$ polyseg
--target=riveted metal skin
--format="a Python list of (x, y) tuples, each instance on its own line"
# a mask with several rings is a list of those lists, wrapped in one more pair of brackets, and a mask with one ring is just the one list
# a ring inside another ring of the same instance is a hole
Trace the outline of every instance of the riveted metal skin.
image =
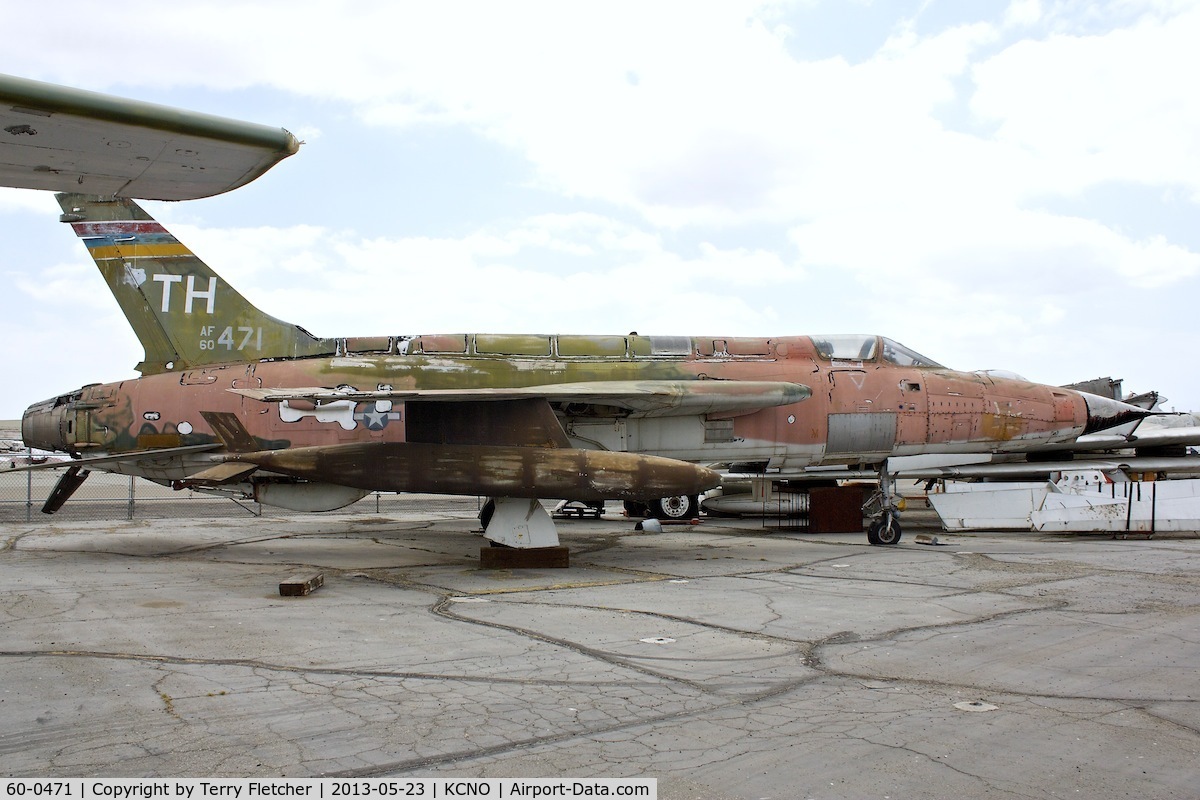
[(140, 379), (88, 386), (29, 407), (22, 422), (25, 442), (33, 447), (67, 452), (101, 468), (165, 483), (257, 497), (297, 497), (308, 484), (321, 494), (304, 508), (357, 500), (359, 491), (414, 491), (516, 497), (640, 500), (698, 493), (720, 482), (711, 465), (746, 464), (792, 471), (827, 465), (878, 464), (891, 457), (910, 454), (1021, 452), (1072, 441), (1086, 432), (1124, 423), (1147, 412), (1115, 401), (999, 375), (953, 371), (884, 337), (861, 335), (769, 337), (497, 334), (400, 334), (324, 339), (259, 310), (131, 200), (59, 194), (66, 221), (82, 239), (145, 349)]

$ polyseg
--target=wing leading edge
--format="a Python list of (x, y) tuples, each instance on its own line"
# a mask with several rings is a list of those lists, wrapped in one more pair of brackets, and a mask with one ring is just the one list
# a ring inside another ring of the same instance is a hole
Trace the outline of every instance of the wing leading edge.
[(0, 74), (0, 186), (162, 200), (196, 199), (223, 193), (255, 180), (283, 159), (297, 152), (300, 142), (286, 130)]

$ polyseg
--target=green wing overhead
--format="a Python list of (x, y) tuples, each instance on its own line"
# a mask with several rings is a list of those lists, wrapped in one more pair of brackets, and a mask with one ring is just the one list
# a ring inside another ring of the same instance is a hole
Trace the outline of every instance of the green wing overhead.
[(145, 350), (145, 359), (137, 368), (145, 375), (221, 363), (332, 354), (336, 351), (335, 340), (317, 338), (298, 326), (272, 317), (255, 307), (134, 202), (125, 198), (104, 198), (74, 194), (55, 195), (63, 210), (62, 221), (68, 222), (84, 242)]
[(299, 141), (285, 130), (9, 76), (0, 74), (0, 186), (165, 200), (196, 199), (229, 191), (258, 178), (278, 162), (298, 151)]

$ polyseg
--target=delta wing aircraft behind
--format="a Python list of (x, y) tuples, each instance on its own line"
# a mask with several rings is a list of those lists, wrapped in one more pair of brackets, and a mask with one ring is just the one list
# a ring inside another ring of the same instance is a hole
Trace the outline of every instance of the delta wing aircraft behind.
[[(1138, 420), (1149, 412), (1116, 400), (991, 374), (955, 372), (889, 339), (872, 335), (748, 337), (699, 336), (450, 334), (323, 338), (261, 312), (129, 198), (106, 195), (59, 194), (62, 217), (83, 241), (145, 349), (140, 378), (84, 387), (29, 407), (21, 425), (26, 445), (68, 453), (77, 460), (60, 480), (43, 510), (56, 511), (93, 468), (140, 476), (159, 483), (253, 498), (263, 503), (311, 511), (340, 508), (375, 490), (481, 495), (494, 499), (485, 535), (494, 542), (522, 548), (557, 544), (557, 532), (536, 499), (620, 500), (647, 504), (660, 515), (692, 516), (699, 493), (720, 483), (720, 470), (798, 473), (823, 465), (869, 465), (878, 469), (885, 493), (867, 537), (874, 544), (895, 544), (902, 534), (886, 485), (888, 457), (925, 453), (1025, 452), (1068, 444), (1083, 435)], [(28, 147), (29, 135), (10, 131), (0, 147)], [(61, 181), (41, 188), (69, 189), (80, 180), (63, 170)], [(5, 107), (4, 84), (0, 83), (0, 116), (17, 110)], [(39, 124), (48, 130), (57, 113), (52, 108)], [(39, 179), (61, 173), (32, 166)], [(8, 162), (37, 162), (27, 153)], [(25, 93), (22, 110), (37, 100)]]

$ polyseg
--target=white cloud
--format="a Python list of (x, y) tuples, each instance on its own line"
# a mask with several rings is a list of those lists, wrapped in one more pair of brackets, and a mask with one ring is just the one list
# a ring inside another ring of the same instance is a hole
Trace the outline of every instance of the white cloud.
[(1200, 131), (1200, 96), (1187, 88), (1188, 76), (1200, 74), (1200, 51), (1193, 45), (1200, 36), (1200, 9), (1194, 6), (1165, 18), (1147, 14), (1132, 26), (1093, 35), (1053, 34), (1042, 40), (1022, 40), (975, 67), (972, 75), (979, 86), (971, 101), (972, 111), (996, 125), (996, 138), (1025, 150), (1038, 169), (1027, 176), (1032, 188), (1070, 191), (1111, 180), (1127, 180), (1152, 184), (1181, 182), (1200, 190), (1200, 156), (1193, 145)]
[(1029, 26), (1038, 22), (1042, 17), (1042, 8), (1040, 0), (1013, 0), (1009, 5), (1004, 14), (1004, 26)]
[(40, 191), (26, 189), (0, 188), (0, 213), (8, 213), (22, 211), (44, 214), (49, 207), (45, 193)]
[[(1077, 331), (1137, 309), (1141, 329), (1179, 342), (1178, 303), (1197, 292), (1200, 269), (1195, 234), (1166, 225), (1137, 227), (1089, 206), (1089, 188), (1117, 183), (1172, 191), (1185, 210), (1200, 198), (1200, 104), (1189, 78), (1199, 72), (1200, 10), (1194, 2), (1131, 0), (1102, 4), (1019, 0), (973, 24), (931, 27), (929, 3), (911, 20), (897, 17), (874, 54), (803, 61), (788, 48), (799, 25), (821, 25), (821, 3), (469, 3), (441, 4), (258, 2), (237, 4), (238, 25), (227, 24), (232, 3), (166, 4), (129, 0), (121, 13), (169, 36), (141, 37), (137, 48), (111, 47), (85, 4), (17, 5), (5, 13), (14, 30), (55, 30), (55, 37), (11, 37), (0, 60), (0, 71), (153, 99), (286, 126), (322, 143), (293, 161), (337, 151), (339, 184), (311, 184), (313, 205), (295, 225), (265, 227), (240, 203), (247, 190), (272, 203), (275, 173), (229, 200), (204, 201), (214, 219), (193, 219), (191, 207), (164, 207), (167, 224), (263, 309), (325, 335), (458, 329), (752, 333), (877, 329), (949, 363), (1030, 370), (1027, 358), (1049, 379), (1080, 377), (1056, 347), (1076, 339)], [(423, 151), (387, 147), (389, 136), (402, 144), (419, 139), (444, 163), (455, 163), (454, 142), (477, 136), (518, 163), (499, 178), (470, 162), (449, 190), (466, 204), (478, 194), (499, 199), (457, 228), (439, 217), (441, 236), (397, 235), (393, 223), (420, 207), (426, 186), (406, 184), (400, 165)], [(1152, 373), (1159, 362), (1116, 337), (1106, 337), (1104, 358)], [(29, 193), (0, 192), (0, 220), (50, 212)], [(345, 225), (326, 222), (316, 198), (335, 195), (359, 217)], [(7, 286), (24, 298), (35, 288), (28, 277)], [(1200, 379), (1185, 378), (1193, 404), (1200, 408)], [(1071, 198), (1070, 214), (1052, 210), (1048, 199)], [(276, 106), (239, 108), (250, 97)]]
[[(636, 228), (592, 215), (544, 215), (520, 222), (510, 228), (481, 231), (459, 239), (317, 237), (303, 242), (288, 230), (246, 237), (246, 231), (206, 230), (202, 239), (226, 242), (219, 247), (206, 246), (208, 263), (232, 281), (239, 291), (268, 311), (323, 335), (430, 332), (445, 328), (513, 332), (532, 328), (549, 332), (623, 332), (631, 326), (663, 333), (694, 329), (697, 318), (718, 331), (760, 328), (769, 303), (749, 299), (769, 287), (789, 286), (804, 279), (804, 274), (769, 251), (701, 244), (690, 258), (665, 249), (660, 241)], [(272, 265), (293, 259), (301, 251), (310, 262), (333, 265), (282, 280)], [(251, 270), (221, 268), (227, 258), (257, 267)]]

